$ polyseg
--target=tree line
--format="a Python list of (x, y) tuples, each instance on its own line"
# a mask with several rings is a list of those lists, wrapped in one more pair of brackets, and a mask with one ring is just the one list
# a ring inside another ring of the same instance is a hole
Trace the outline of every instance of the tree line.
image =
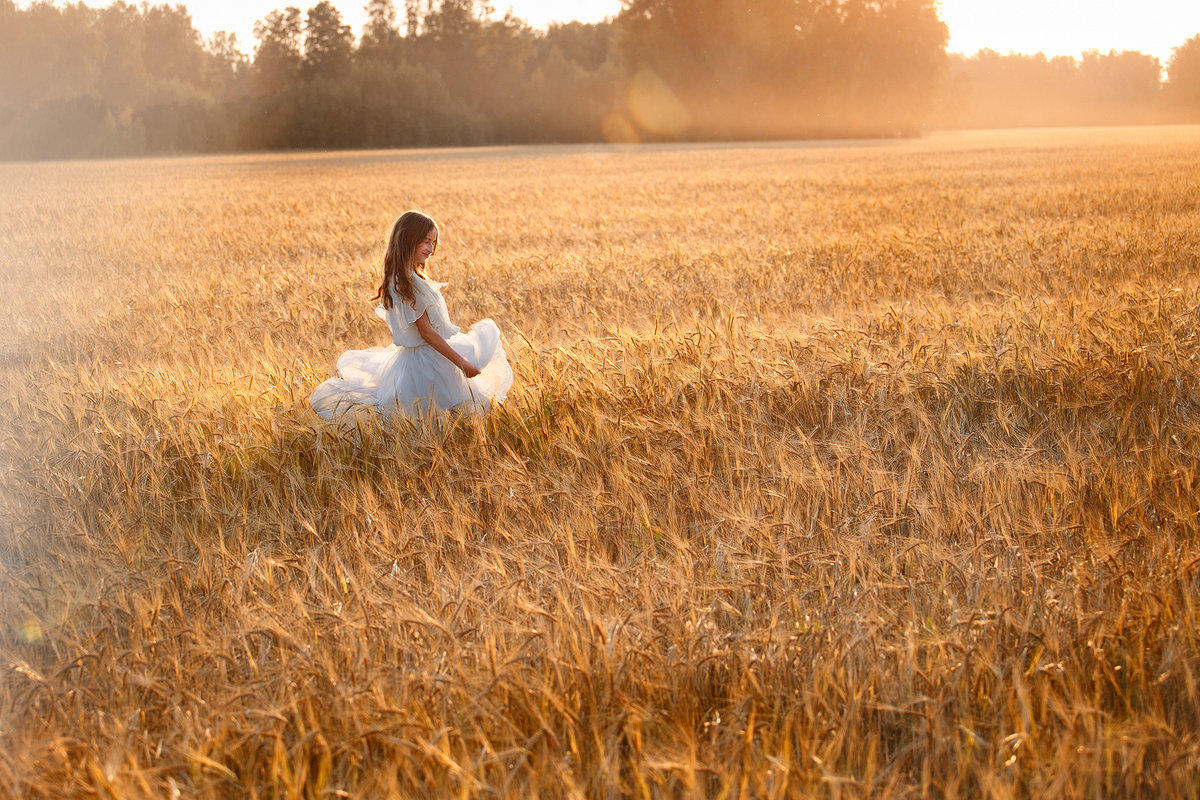
[(481, 0), (367, 0), (367, 21), (357, 37), (328, 0), (273, 11), (255, 24), (252, 54), (228, 32), (203, 41), (184, 5), (114, 2), (103, 8), (38, 1), (25, 8), (0, 0), (0, 158), (55, 158), (300, 148), (354, 148), (509, 143), (913, 135), (930, 125), (1083, 124), (1158, 121), (1200, 115), (1200, 35), (1177, 47), (1163, 82), (1158, 60), (1139, 53), (1085, 54), (1082, 60), (979, 53), (969, 58), (946, 53), (948, 32), (933, 0), (759, 0), (750, 8), (738, 0), (624, 0), (621, 12), (606, 22), (554, 24), (537, 31), (511, 13), (500, 17)]
[(1167, 66), (1167, 81), (1162, 80), (1163, 65), (1154, 57), (1135, 51), (1085, 52), (1080, 59), (1064, 56), (1006, 54), (985, 49), (969, 57), (951, 53), (942, 102), (934, 118), (941, 127), (991, 127), (1141, 124), (1200, 120), (1200, 34), (1177, 46)]

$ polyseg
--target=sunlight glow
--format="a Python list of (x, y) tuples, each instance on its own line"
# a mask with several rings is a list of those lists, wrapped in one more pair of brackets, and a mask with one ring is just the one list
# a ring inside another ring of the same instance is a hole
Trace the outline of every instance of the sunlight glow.
[(1002, 53), (1016, 53), (1078, 56), (1086, 50), (1135, 50), (1158, 58), (1165, 66), (1173, 48), (1200, 32), (1200, 4), (1193, 0), (941, 0), (942, 17), (950, 31), (949, 51), (972, 55), (983, 47)]
[[(235, 32), (243, 52), (252, 53), (254, 46), (253, 27), (255, 22), (263, 18), (272, 11), (292, 4), (304, 11), (318, 0), (189, 0), (182, 0), (192, 15), (194, 25), (206, 40), (219, 30)], [(535, 28), (545, 27), (548, 23), (575, 20), (586, 22), (597, 22), (620, 11), (620, 0), (574, 0), (570, 4), (551, 0), (492, 0), (491, 5), (499, 18), (509, 11)], [(365, 21), (364, 0), (332, 0), (342, 14), (343, 21), (350, 26), (356, 37), (360, 35)], [(106, 5), (108, 0), (89, 0), (88, 5)], [(404, 2), (395, 2), (402, 16)]]
[[(949, 51), (972, 55), (984, 47), (1000, 52), (1079, 56), (1084, 50), (1136, 50), (1159, 58), (1165, 67), (1173, 49), (1200, 32), (1200, 3), (1195, 0), (940, 0), (941, 14), (950, 31)], [(196, 28), (206, 40), (220, 29), (236, 33), (241, 49), (251, 55), (254, 48), (253, 25), (272, 11), (291, 4), (305, 10), (317, 0), (184, 0)], [(597, 22), (620, 11), (621, 0), (574, 0), (570, 4), (557, 0), (492, 0), (491, 4), (497, 17), (509, 11), (538, 29), (553, 21)], [(357, 37), (361, 32), (365, 19), (363, 0), (332, 0)], [(105, 6), (112, 0), (87, 0), (88, 5)]]

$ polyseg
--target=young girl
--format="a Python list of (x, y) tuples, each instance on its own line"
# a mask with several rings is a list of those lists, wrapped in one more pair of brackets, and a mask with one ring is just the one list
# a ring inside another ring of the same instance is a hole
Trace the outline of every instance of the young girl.
[(384, 276), (375, 299), (381, 302), (374, 312), (389, 324), (393, 345), (345, 352), (337, 361), (338, 376), (325, 381), (311, 395), (310, 404), (322, 418), (332, 421), (365, 408), (374, 408), (386, 416), (395, 413), (413, 415), (455, 409), (485, 413), (493, 402), (502, 402), (514, 379), (496, 325), (491, 319), (481, 319), (465, 334), (451, 322), (440, 290), (445, 284), (429, 280), (424, 273), (425, 261), (437, 251), (438, 229), (433, 219), (417, 211), (407, 211), (394, 222), (384, 260)]

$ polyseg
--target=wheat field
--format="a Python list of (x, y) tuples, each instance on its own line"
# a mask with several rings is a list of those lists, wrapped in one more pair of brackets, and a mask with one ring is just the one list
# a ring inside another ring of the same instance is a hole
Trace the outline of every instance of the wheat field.
[[(1200, 127), (941, 133), (915, 141), (355, 152), (0, 165), (0, 481), (0, 795), (16, 797), (829, 797), (1200, 797)], [(488, 416), (329, 427), (305, 402), (344, 349), (387, 343), (387, 329), (370, 313), (385, 237), (395, 215), (415, 206), (439, 219), (442, 245), (430, 264), (460, 325), (490, 315), (503, 330), (517, 379), (507, 402)]]

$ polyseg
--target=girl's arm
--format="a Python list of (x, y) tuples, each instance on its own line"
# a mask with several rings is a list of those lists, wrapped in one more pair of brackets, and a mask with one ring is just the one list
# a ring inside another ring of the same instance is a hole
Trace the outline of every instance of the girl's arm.
[(462, 371), (467, 378), (473, 378), (479, 374), (479, 370), (472, 365), (451, 347), (445, 339), (438, 333), (434, 329), (428, 318), (427, 313), (423, 313), (416, 321), (416, 325), (421, 338)]

